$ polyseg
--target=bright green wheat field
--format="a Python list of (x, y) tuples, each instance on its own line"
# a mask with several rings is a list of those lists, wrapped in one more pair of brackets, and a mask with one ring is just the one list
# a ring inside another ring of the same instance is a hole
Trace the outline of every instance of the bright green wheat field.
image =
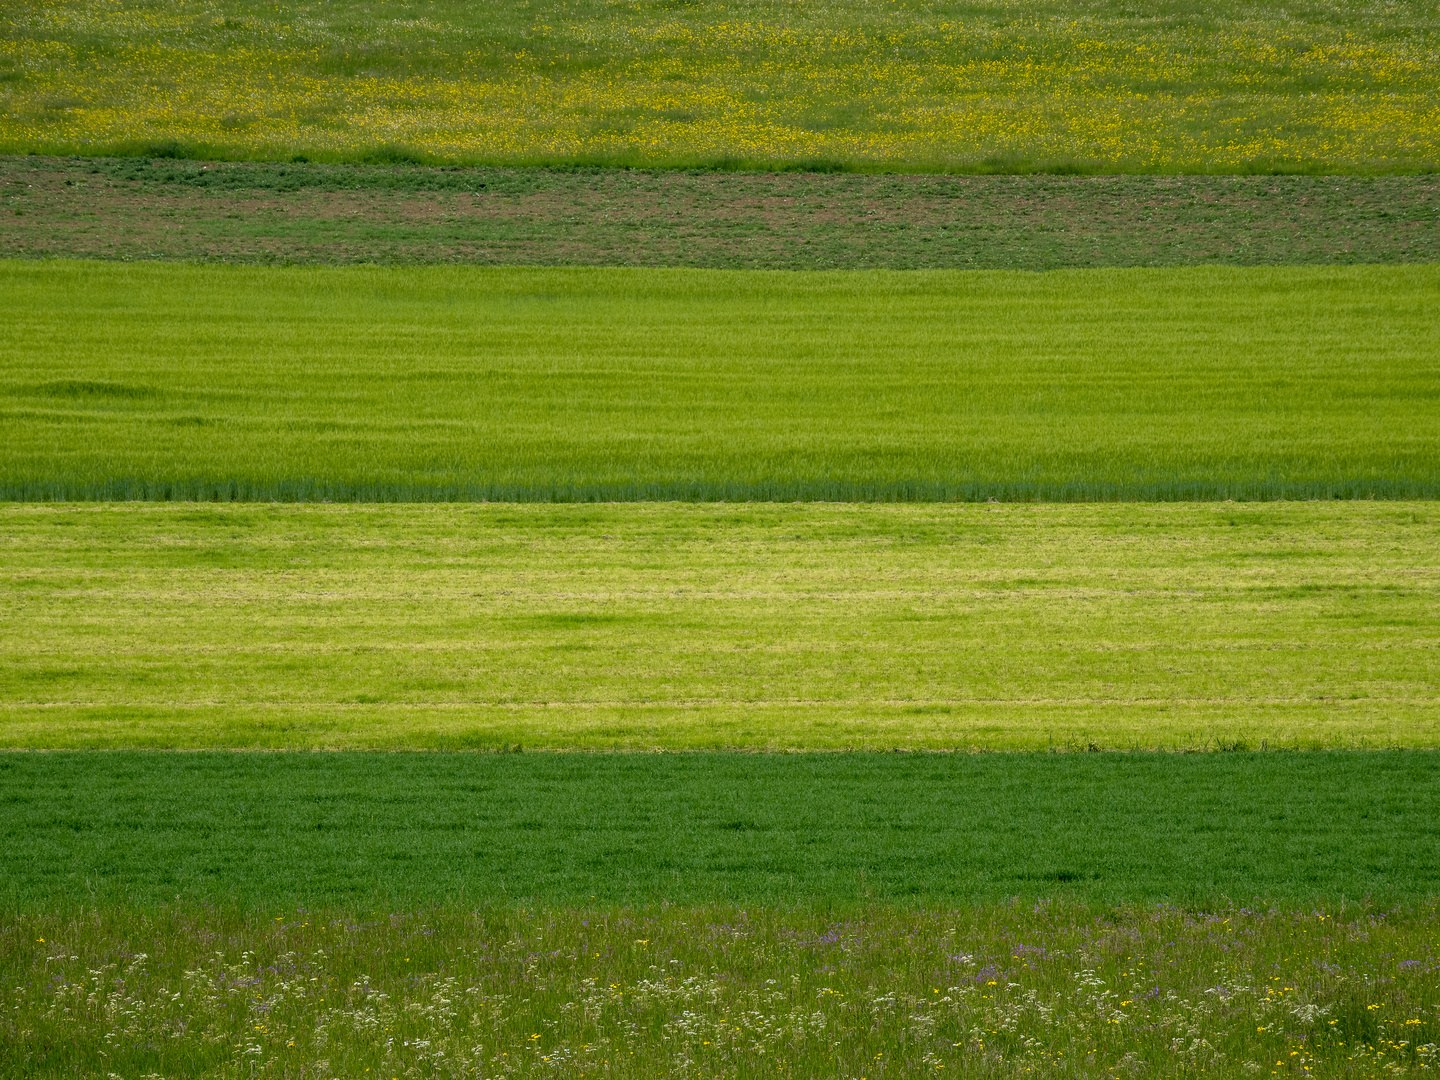
[(0, 263), (0, 498), (426, 501), (838, 500), (847, 501), (1435, 498), (1440, 486), (1440, 266), (1007, 272), (807, 273), (579, 268), (267, 268), (17, 261)]
[(854, 0), (826, 4), (763, 0), (483, 0), (283, 0), (14, 0), (0, 8), (0, 151), (99, 154), (116, 151), (157, 155), (462, 162), (989, 171), (1049, 169), (1119, 172), (1417, 172), (1440, 164), (1440, 16), (1431, 0), (1296, 0), (1287, 3), (1061, 0)]

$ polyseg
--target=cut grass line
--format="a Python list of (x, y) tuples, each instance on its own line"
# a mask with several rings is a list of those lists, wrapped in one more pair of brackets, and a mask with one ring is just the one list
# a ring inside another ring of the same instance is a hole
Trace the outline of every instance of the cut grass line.
[(1430, 503), (1328, 502), (1247, 504), (885, 505), (326, 506), (97, 504), (0, 506), (0, 747), (599, 749), (969, 749), (1440, 746), (1440, 691), (1435, 676), (1440, 519)]
[[(861, 708), (902, 708), (917, 712), (969, 706), (1043, 706), (1076, 707), (1119, 705), (1239, 706), (1290, 705), (1326, 699), (1326, 695), (1309, 694), (1286, 697), (1269, 696), (1189, 697), (1167, 696), (1143, 697), (959, 697), (940, 699), (846, 697), (847, 704)], [(413, 700), (391, 697), (381, 702), (338, 701), (325, 706), (330, 709), (363, 711), (389, 707), (459, 710), (474, 709), (474, 702)], [(566, 712), (614, 707), (612, 702), (579, 700), (559, 702), (545, 699), (486, 702), (488, 708), (516, 711), (557, 710)], [(626, 703), (626, 708), (662, 710), (724, 706), (736, 703), (733, 697), (693, 697), (649, 698)], [(833, 699), (743, 698), (739, 699), (744, 705), (761, 708), (834, 709)], [(30, 708), (102, 708), (116, 704), (112, 699), (88, 699), (28, 701), (19, 699), (0, 705)], [(253, 707), (281, 710), (312, 705), (305, 698), (279, 699), (271, 697)], [(1390, 702), (1419, 707), (1440, 704), (1440, 698), (1432, 695), (1388, 696)], [(229, 704), (231, 699), (217, 698), (191, 698), (183, 705), (187, 708), (208, 709)], [(137, 660), (145, 654), (134, 653)]]

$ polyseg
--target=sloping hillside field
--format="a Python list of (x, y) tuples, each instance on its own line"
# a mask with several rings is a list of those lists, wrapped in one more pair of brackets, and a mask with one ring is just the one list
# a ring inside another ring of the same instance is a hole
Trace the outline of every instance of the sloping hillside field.
[(1440, 270), (1436, 266), (1075, 271), (1038, 275), (990, 272), (800, 274), (607, 269), (293, 268), (6, 262), (0, 285), (8, 301), (0, 321), (0, 496), (13, 499), (364, 500), (1088, 500), (1430, 498), (1440, 492)]

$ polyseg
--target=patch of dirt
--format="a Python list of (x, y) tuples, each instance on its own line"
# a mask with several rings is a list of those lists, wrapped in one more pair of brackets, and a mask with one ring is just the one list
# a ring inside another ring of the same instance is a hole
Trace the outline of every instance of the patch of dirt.
[(472, 170), (467, 190), (298, 187), (288, 191), (235, 187), (212, 189), (174, 181), (116, 178), (91, 161), (0, 157), (0, 255), (275, 262), (436, 262), (823, 267), (845, 266), (1042, 268), (1068, 266), (1435, 261), (1440, 258), (1440, 179), (1433, 177), (982, 177), (767, 174), (568, 174), (537, 170)]

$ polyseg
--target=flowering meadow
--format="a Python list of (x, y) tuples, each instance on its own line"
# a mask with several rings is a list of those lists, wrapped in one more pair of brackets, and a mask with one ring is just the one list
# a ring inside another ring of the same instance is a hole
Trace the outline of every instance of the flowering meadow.
[(1440, 162), (1440, 14), (1430, 3), (1339, 3), (1311, 9), (1263, 7), (1216, 0), (1198, 9), (1048, 2), (950, 4), (913, 0), (858, 0), (852, 3), (552, 0), (514, 4), (367, 0), (343, 4), (260, 3), (255, 0), (16, 0), (0, 10), (0, 150), (94, 154), (117, 150), (162, 155), (509, 163), (568, 162), (986, 171), (1064, 170), (1417, 172)]
[(1440, 986), (1435, 904), (1392, 909), (1364, 906), (1188, 912), (1166, 906), (1104, 910), (1045, 903), (948, 910), (861, 909), (829, 912), (731, 907), (581, 910), (280, 911), (245, 915), (183, 906), (11, 917), (0, 925), (0, 1070), (7, 1076), (153, 1080), (172, 1077), (628, 1077), (1199, 1076), (1424, 1077), (1440, 1067)]

